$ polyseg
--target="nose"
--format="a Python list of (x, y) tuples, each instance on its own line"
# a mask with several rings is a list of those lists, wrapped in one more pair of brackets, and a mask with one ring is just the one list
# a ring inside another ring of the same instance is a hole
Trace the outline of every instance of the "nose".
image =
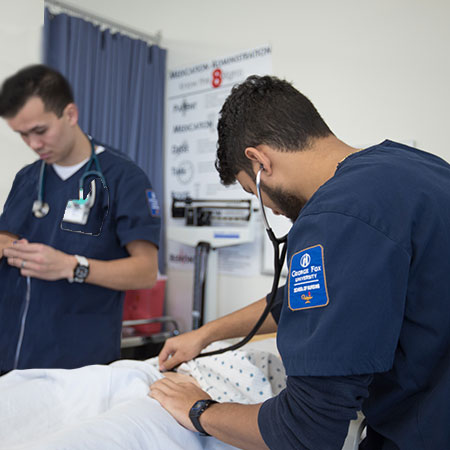
[(30, 136), (28, 139), (28, 144), (32, 150), (33, 149), (34, 151), (38, 151), (43, 148), (43, 142), (39, 137), (35, 136)]

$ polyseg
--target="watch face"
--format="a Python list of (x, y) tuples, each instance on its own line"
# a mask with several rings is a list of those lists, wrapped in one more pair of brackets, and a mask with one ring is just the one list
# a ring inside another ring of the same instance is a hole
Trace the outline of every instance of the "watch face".
[(81, 279), (85, 279), (87, 276), (89, 272), (89, 268), (85, 266), (79, 265), (78, 265), (75, 270), (75, 278)]
[(204, 406), (204, 400), (200, 400), (196, 402), (191, 409), (192, 412), (194, 413), (198, 412), (202, 410)]

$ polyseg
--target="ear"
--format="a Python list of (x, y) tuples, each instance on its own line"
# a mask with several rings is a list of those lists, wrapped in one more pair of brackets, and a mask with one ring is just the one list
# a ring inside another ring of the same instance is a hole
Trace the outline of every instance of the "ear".
[(73, 126), (77, 124), (78, 122), (79, 112), (78, 114), (78, 109), (75, 103), (68, 103), (64, 109), (63, 114), (67, 119), (70, 125)]
[(255, 175), (262, 167), (267, 176), (272, 174), (272, 167), (271, 160), (268, 154), (262, 150), (255, 147), (247, 147), (244, 152), (246, 157), (251, 160), (253, 165), (253, 168)]

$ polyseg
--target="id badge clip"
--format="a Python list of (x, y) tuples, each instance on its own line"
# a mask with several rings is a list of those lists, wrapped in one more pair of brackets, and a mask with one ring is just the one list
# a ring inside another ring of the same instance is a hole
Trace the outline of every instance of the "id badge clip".
[(94, 179), (91, 182), (91, 191), (84, 200), (83, 196), (83, 188), (80, 188), (79, 193), (79, 199), (69, 200), (66, 206), (65, 213), (63, 219), (64, 222), (68, 222), (82, 225), (86, 225), (89, 217), (90, 210), (95, 202), (95, 193), (96, 188)]

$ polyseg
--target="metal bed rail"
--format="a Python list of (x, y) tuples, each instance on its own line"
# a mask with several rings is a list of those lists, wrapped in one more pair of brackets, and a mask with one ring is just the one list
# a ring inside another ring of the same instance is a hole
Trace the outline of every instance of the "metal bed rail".
[(161, 343), (169, 338), (180, 334), (178, 324), (175, 319), (169, 316), (162, 316), (160, 317), (143, 319), (129, 320), (122, 321), (122, 327), (129, 327), (141, 325), (146, 325), (156, 323), (168, 324), (172, 325), (172, 329), (149, 334), (143, 334), (128, 336), (122, 336), (121, 343), (121, 348), (125, 348), (141, 346), (151, 343)]

